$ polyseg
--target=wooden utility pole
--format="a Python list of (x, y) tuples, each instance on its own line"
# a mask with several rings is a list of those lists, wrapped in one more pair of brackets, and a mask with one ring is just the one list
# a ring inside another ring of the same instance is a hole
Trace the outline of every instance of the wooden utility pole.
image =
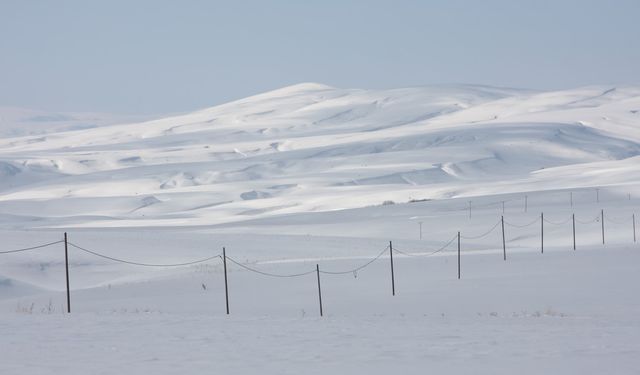
[(503, 251), (503, 258), (506, 262), (506, 248), (505, 235), (504, 222), (504, 218), (502, 215), (501, 219), (502, 233)]
[(69, 313), (71, 312), (70, 295), (69, 269), (68, 252), (68, 241), (67, 234), (65, 231), (64, 235), (65, 255), (65, 259), (66, 281), (66, 285), (67, 307), (67, 312)]
[(395, 285), (394, 272), (393, 253), (393, 248), (392, 243), (390, 240), (389, 245), (390, 262), (391, 274), (392, 294), (394, 297), (395, 295)]
[(542, 212), (541, 214), (541, 252), (543, 255), (544, 251), (544, 217)]
[(605, 243), (605, 234), (604, 221), (604, 217), (603, 208), (601, 211), (601, 218), (602, 236), (602, 240), (603, 246)]
[(576, 238), (575, 221), (575, 214), (572, 214), (572, 218), (573, 236), (573, 249), (575, 252), (576, 248)]
[(223, 260), (224, 272), (225, 292), (226, 312), (228, 316), (230, 312), (229, 309), (229, 300), (228, 285), (227, 272), (226, 251), (225, 247), (223, 247)]
[(458, 273), (458, 279), (462, 278), (461, 277), (461, 266), (460, 239), (460, 233), (458, 230), (457, 241), (457, 255)]
[(317, 282), (318, 289), (319, 305), (320, 316), (321, 316), (322, 318), (323, 314), (322, 298), (321, 289), (320, 278), (319, 265), (317, 264), (316, 263)]

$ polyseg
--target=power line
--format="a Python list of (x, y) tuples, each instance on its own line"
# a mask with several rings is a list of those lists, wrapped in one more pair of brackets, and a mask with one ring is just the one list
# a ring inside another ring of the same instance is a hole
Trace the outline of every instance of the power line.
[(243, 268), (251, 272), (257, 273), (265, 276), (283, 278), (299, 277), (308, 275), (316, 272), (316, 270), (314, 269), (310, 271), (301, 273), (293, 274), (277, 274), (261, 271), (243, 264), (239, 262), (228, 256), (225, 258), (238, 266)]
[(465, 236), (461, 236), (461, 238), (471, 240), (475, 239), (479, 239), (485, 237), (495, 230), (501, 223), (501, 220), (499, 220), (493, 227), (486, 232), (480, 235), (476, 236), (467, 237)]
[(581, 224), (590, 224), (596, 222), (600, 219), (600, 215), (597, 215), (595, 218), (589, 221), (582, 221), (576, 218), (575, 221)]
[(545, 222), (550, 224), (559, 226), (564, 225), (568, 223), (572, 220), (572, 217), (570, 215), (567, 219), (561, 222), (554, 222), (549, 220), (545, 218), (544, 219)]
[(77, 249), (93, 255), (99, 257), (117, 262), (133, 265), (151, 267), (175, 267), (192, 265), (209, 261), (222, 256), (217, 255), (193, 261), (181, 263), (165, 264), (157, 264), (136, 262), (113, 257), (109, 256), (93, 251), (92, 251), (69, 242), (69, 245)]
[(351, 270), (343, 271), (319, 271), (320, 273), (336, 275), (352, 273), (356, 272), (367, 267), (374, 262), (379, 259), (382, 255), (386, 253), (389, 248), (388, 245), (386, 248), (382, 250), (379, 254), (364, 264)]
[(441, 247), (429, 253), (423, 254), (425, 253), (419, 254), (421, 253), (411, 253), (399, 250), (394, 245), (394, 251), (402, 255), (408, 256), (411, 257), (428, 257), (447, 249), (452, 242), (457, 239), (457, 233), (451, 240)]
[(510, 225), (508, 226), (519, 228), (523, 228), (528, 227), (538, 222), (540, 218), (538, 217), (537, 216), (534, 220), (526, 224), (522, 225), (515, 224), (511, 223), (506, 220), (505, 219), (505, 224)]
[(22, 252), (34, 250), (65, 242), (63, 240), (59, 240), (59, 241), (49, 243), (35, 246), (26, 248), (17, 249), (4, 251), (0, 251), (0, 254), (6, 254)]
[(628, 224), (628, 221), (623, 221), (626, 219), (628, 220), (628, 218), (626, 218), (621, 221), (619, 221), (610, 217), (605, 215), (605, 219), (610, 222), (615, 224), (622, 225)]

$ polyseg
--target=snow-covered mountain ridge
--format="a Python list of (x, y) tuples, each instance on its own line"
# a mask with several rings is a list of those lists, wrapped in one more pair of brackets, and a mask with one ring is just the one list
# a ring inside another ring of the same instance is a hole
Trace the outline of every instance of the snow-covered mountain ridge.
[(526, 191), (637, 183), (640, 179), (640, 87), (593, 87), (546, 92), (467, 85), (421, 87), (385, 90), (339, 89), (307, 82), (191, 113), (147, 122), (97, 126), (80, 130), (57, 129), (37, 135), (0, 138), (0, 215), (11, 218), (11, 223), (20, 227), (72, 225), (91, 226), (144, 226), (209, 225), (281, 214), (332, 210), (375, 205), (387, 201), (405, 202), (411, 199), (432, 199)]

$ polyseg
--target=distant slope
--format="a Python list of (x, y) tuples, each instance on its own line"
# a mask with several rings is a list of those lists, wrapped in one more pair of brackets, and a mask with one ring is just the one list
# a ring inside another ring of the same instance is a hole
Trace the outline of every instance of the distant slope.
[[(423, 87), (386, 90), (340, 89), (313, 83), (292, 86), (188, 114), (133, 124), (108, 125), (76, 130), (65, 127), (34, 136), (0, 138), (0, 209), (4, 214), (28, 217), (23, 226), (73, 225), (104, 226), (212, 224), (293, 212), (306, 212), (359, 207), (390, 200), (405, 201), (414, 198), (440, 199), (455, 196), (544, 189), (556, 189), (593, 184), (623, 184), (640, 182), (640, 168), (634, 158), (640, 154), (640, 87), (591, 87), (551, 92), (540, 92), (469, 85)], [(608, 178), (584, 178), (601, 170)]]
[(0, 107), (0, 138), (40, 135), (56, 132), (69, 131), (84, 129), (88, 129), (125, 122), (138, 122), (150, 116), (117, 115), (100, 113), (66, 113), (11, 107)]

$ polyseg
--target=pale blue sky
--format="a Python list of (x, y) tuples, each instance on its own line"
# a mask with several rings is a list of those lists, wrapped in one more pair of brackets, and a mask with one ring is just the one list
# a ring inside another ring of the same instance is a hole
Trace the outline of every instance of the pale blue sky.
[(542, 89), (566, 88), (592, 84), (640, 84), (640, 0), (592, 0), (520, 1), (516, 0), (366, 1), (161, 1), (157, 0), (59, 1), (0, 0), (0, 106), (17, 106), (64, 111), (96, 111), (155, 114), (193, 110), (291, 84), (312, 81), (342, 87), (383, 88), (448, 83), (470, 83)]

